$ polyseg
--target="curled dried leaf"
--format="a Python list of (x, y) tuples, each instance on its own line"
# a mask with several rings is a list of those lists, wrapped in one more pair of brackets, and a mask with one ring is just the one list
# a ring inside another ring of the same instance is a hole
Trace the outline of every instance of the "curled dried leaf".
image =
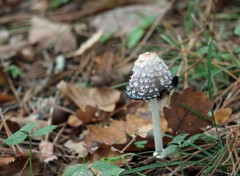
[(67, 85), (67, 83), (63, 81), (57, 85), (57, 87), (62, 93), (76, 104), (81, 110), (85, 112), (87, 106), (95, 107), (103, 111), (110, 112), (112, 112), (115, 108), (117, 102), (119, 101), (121, 93), (118, 90), (106, 87), (96, 88), (92, 88), (88, 89), (76, 86), (77, 85)]
[(232, 109), (230, 108), (223, 108), (219, 109), (214, 112), (214, 116), (216, 123), (220, 124), (224, 124), (223, 123), (230, 119), (232, 113)]

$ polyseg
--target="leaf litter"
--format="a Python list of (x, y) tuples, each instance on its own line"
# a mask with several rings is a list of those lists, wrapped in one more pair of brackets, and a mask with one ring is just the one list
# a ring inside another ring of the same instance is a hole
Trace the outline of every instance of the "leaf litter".
[[(179, 25), (179, 15), (173, 14), (185, 12), (188, 7), (181, 3), (177, 2), (162, 23), (155, 29), (153, 22), (145, 24), (148, 15), (160, 15), (159, 20), (168, 11), (169, 3), (162, 1), (163, 5), (157, 6), (145, 1), (130, 1), (113, 2), (105, 0), (96, 5), (93, 1), (79, 2), (72, 2), (52, 11), (47, 8), (48, 2), (44, 2), (41, 6), (28, 11), (28, 3), (18, 7), (28, 14), (16, 12), (17, 16), (13, 14), (13, 8), (8, 9), (9, 15), (3, 16), (0, 21), (1, 26), (5, 33), (1, 35), (0, 56), (0, 112), (1, 118), (0, 131), (2, 140), (28, 123), (36, 121), (40, 127), (51, 123), (60, 126), (57, 130), (44, 138), (34, 137), (34, 172), (39, 173), (43, 170), (43, 161), (49, 162), (45, 166), (44, 175), (50, 175), (57, 174), (61, 175), (66, 167), (75, 163), (96, 163), (83, 168), (90, 168), (97, 174), (107, 174), (103, 168), (113, 167), (113, 171), (122, 172), (123, 169), (115, 168), (111, 164), (122, 166), (127, 162), (129, 167), (139, 167), (157, 162), (152, 156), (141, 152), (148, 152), (154, 150), (154, 143), (152, 133), (151, 115), (146, 102), (132, 101), (126, 98), (122, 92), (131, 71), (133, 64), (128, 58), (137, 58), (138, 52), (152, 47), (170, 63), (170, 59), (178, 56), (178, 43), (173, 36), (175, 30), (179, 36), (183, 37), (184, 33)], [(172, 141), (171, 137), (182, 133), (197, 134), (203, 132), (209, 135), (211, 130), (215, 130), (204, 120), (191, 110), (197, 111), (208, 120), (212, 120), (209, 113), (213, 106), (213, 101), (209, 100), (205, 94), (186, 89), (180, 94), (175, 92), (167, 101), (171, 99), (170, 106), (161, 98), (159, 106), (161, 110), (165, 104), (164, 113), (160, 110), (161, 126), (165, 135), (163, 141), (165, 147)], [(238, 152), (232, 136), (237, 136), (238, 127), (228, 127), (229, 123), (239, 124), (239, 83), (237, 80), (227, 85), (226, 89), (219, 90), (215, 102), (217, 107), (214, 113), (215, 120), (221, 128), (226, 125), (230, 132), (226, 137), (226, 131), (219, 129), (220, 134), (233, 142), (234, 146), (228, 145), (228, 150)], [(0, 167), (0, 175), (10, 175), (20, 173), (23, 168), (26, 176), (28, 168), (24, 166), (28, 159), (26, 143), (12, 147), (1, 146)], [(190, 56), (200, 45), (198, 26), (196, 27), (189, 39), (189, 50), (183, 51)], [(3, 71), (12, 64), (21, 69), (23, 74), (17, 78), (13, 77), (11, 71)], [(184, 68), (190, 73), (198, 66), (201, 62), (191, 66), (191, 60), (189, 56), (188, 63), (180, 64), (178, 69), (181, 77), (182, 68), (189, 64), (189, 68)], [(59, 54), (65, 58), (64, 66), (58, 71), (54, 70)], [(162, 172), (155, 168), (147, 171), (142, 171), (146, 175), (163, 175), (164, 167)], [(226, 59), (223, 62), (216, 57), (214, 62), (228, 66), (235, 64)], [(217, 79), (218, 73), (212, 79), (223, 88), (226, 75), (222, 75), (222, 82)], [(116, 32), (106, 40), (102, 40), (102, 28), (105, 34)], [(193, 83), (185, 77), (191, 88), (200, 88), (199, 83)], [(207, 148), (213, 144), (212, 139), (208, 144), (200, 145), (205, 151), (209, 152)], [(160, 10), (152, 10), (153, 13), (147, 13), (146, 6)], [(171, 170), (178, 175), (177, 167), (171, 165)], [(189, 144), (186, 151), (194, 151), (194, 147)], [(232, 74), (236, 79), (240, 71), (235, 70)], [(225, 44), (236, 45), (227, 38)], [(90, 16), (90, 19), (84, 18), (78, 19), (84, 14)], [(151, 40), (144, 40), (138, 45), (144, 35)], [(237, 53), (235, 48), (231, 53), (234, 58)], [(54, 103), (49, 103), (48, 97), (51, 97)], [(219, 45), (220, 50), (224, 50), (225, 46)], [(199, 139), (194, 141), (198, 146)], [(38, 12), (46, 14), (42, 17)], [(78, 25), (84, 27), (77, 30)], [(181, 84), (177, 91), (181, 92)], [(45, 78), (49, 79), (42, 85)], [(172, 42), (177, 45), (172, 48)], [(172, 64), (176, 67), (178, 61)], [(169, 157), (163, 163), (168, 163)], [(119, 3), (126, 6), (120, 7)], [(184, 42), (188, 42), (188, 37)], [(131, 44), (131, 48), (126, 46)], [(206, 131), (206, 127), (211, 129)]]

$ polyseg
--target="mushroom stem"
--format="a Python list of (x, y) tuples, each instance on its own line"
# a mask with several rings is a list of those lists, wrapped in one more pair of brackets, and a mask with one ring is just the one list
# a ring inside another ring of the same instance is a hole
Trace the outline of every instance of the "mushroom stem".
[(163, 158), (163, 156), (161, 156), (163, 151), (163, 146), (162, 135), (160, 123), (159, 110), (157, 100), (157, 98), (155, 98), (150, 100), (150, 106), (152, 115), (153, 125), (154, 137), (155, 147), (155, 151), (153, 155), (158, 157), (159, 158)]

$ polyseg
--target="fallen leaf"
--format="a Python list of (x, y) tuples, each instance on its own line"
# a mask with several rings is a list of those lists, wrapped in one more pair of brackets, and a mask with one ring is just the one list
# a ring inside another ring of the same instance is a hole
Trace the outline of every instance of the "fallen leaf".
[[(163, 16), (167, 11), (169, 6), (168, 1), (164, 0), (160, 0), (156, 1), (148, 1), (148, 3), (131, 5), (113, 9), (101, 14), (94, 17), (90, 24), (97, 29), (100, 30), (104, 31), (104, 34), (107, 35), (113, 33), (117, 36), (120, 36), (128, 33), (133, 30), (133, 28), (140, 25), (141, 24), (143, 20), (142, 16), (147, 17), (160, 15)], [(138, 14), (143, 14), (141, 15), (136, 15)]]
[(84, 123), (75, 115), (73, 114), (71, 115), (70, 115), (67, 121), (67, 124), (72, 127), (78, 127)]
[(153, 130), (153, 124), (152, 123), (147, 125), (137, 128), (139, 129), (137, 130), (136, 134), (143, 138), (147, 138), (147, 136), (148, 136), (150, 131)]
[(214, 112), (214, 117), (217, 124), (223, 124), (225, 122), (230, 119), (232, 113), (232, 109), (230, 108), (221, 108), (223, 109), (219, 109)]
[(44, 162), (48, 163), (49, 162), (54, 160), (58, 158), (53, 154), (53, 143), (46, 141), (41, 141), (41, 143), (39, 145), (40, 152), (40, 156), (43, 158)]
[[(152, 130), (153, 129), (152, 124), (152, 115), (150, 111), (150, 108), (148, 103), (145, 103), (139, 107), (136, 104), (135, 107), (137, 106), (136, 112), (134, 112), (134, 115), (140, 117), (141, 121), (142, 120), (144, 119), (149, 121), (149, 123), (143, 126), (139, 126), (139, 127), (136, 134), (137, 134), (142, 137), (146, 136), (148, 132)], [(163, 133), (168, 132), (166, 131), (171, 131), (170, 127), (169, 129), (168, 123), (164, 116), (163, 116), (161, 112), (159, 112), (160, 122), (161, 129)], [(163, 102), (158, 102), (159, 106), (159, 109), (162, 109), (162, 103)], [(160, 100), (162, 101), (162, 99)], [(129, 108), (128, 109), (129, 111)]]
[(0, 59), (3, 59), (4, 60), (12, 57), (16, 55), (18, 51), (20, 51), (24, 48), (30, 45), (31, 44), (27, 41), (17, 41), (19, 42), (14, 42), (10, 44), (2, 45), (0, 45)]
[(85, 112), (80, 109), (76, 111), (76, 117), (80, 120), (85, 124), (86, 124), (99, 121), (101, 119), (97, 119), (96, 115), (97, 111), (96, 108), (94, 108), (90, 106), (86, 106)]
[[(117, 144), (113, 144), (113, 147), (116, 148), (121, 151), (124, 150), (124, 152), (139, 152), (141, 150), (150, 150), (155, 148), (154, 140), (152, 135), (149, 132), (146, 137), (142, 138), (142, 137), (138, 135), (132, 136), (127, 135), (126, 137), (127, 141), (125, 143)], [(145, 147), (141, 149), (136, 146), (135, 143), (135, 142), (139, 142), (137, 141), (147, 141), (147, 144), (146, 142)]]
[(127, 156), (122, 158), (117, 156), (123, 155), (121, 152), (114, 148), (110, 145), (105, 144), (101, 144), (96, 150), (91, 153), (90, 153), (84, 158), (80, 158), (80, 161), (78, 162), (82, 163), (83, 161), (87, 162), (86, 161), (90, 163), (94, 163), (96, 161), (103, 160), (107, 162), (111, 162), (112, 164), (120, 166), (126, 163), (126, 161), (129, 161), (133, 158), (129, 155)]
[[(44, 127), (49, 125), (47, 121), (43, 120), (39, 120), (37, 117), (40, 115), (36, 114), (30, 114), (32, 115), (27, 118), (17, 117), (16, 116), (14, 117), (9, 118), (10, 121), (13, 122), (17, 123), (20, 127), (22, 127), (29, 123), (36, 122), (37, 122), (38, 125), (33, 129), (37, 130)], [(37, 136), (36, 138), (38, 138)]]
[(2, 92), (4, 93), (0, 93), (0, 104), (3, 103), (5, 103), (15, 100), (15, 97), (14, 97), (10, 95), (7, 95), (9, 94)]
[(87, 106), (95, 107), (103, 111), (110, 112), (111, 112), (115, 109), (116, 105), (120, 98), (121, 92), (115, 89), (110, 88), (106, 87), (96, 88), (92, 88), (88, 89), (80, 87), (73, 85), (67, 85), (67, 83), (63, 81), (61, 81), (57, 86), (57, 87), (62, 93), (76, 104), (81, 110), (85, 112), (86, 110), (86, 106)]
[(98, 42), (102, 35), (102, 31), (97, 31), (96, 33), (91, 36), (88, 40), (81, 45), (79, 49), (75, 51), (68, 54), (67, 53), (67, 57), (75, 57), (81, 55), (86, 51), (92, 47), (92, 46)]
[(112, 82), (114, 77), (113, 70), (113, 63), (116, 64), (116, 58), (112, 52), (105, 52), (104, 54), (100, 55), (95, 58), (95, 68), (92, 72), (91, 81), (91, 85), (94, 86), (99, 86), (110, 85)]
[(128, 114), (126, 118), (126, 130), (127, 134), (131, 135), (135, 135), (138, 131), (139, 133), (139, 128), (146, 126), (152, 123), (151, 119), (147, 119), (141, 118), (132, 114)]
[[(29, 154), (19, 154), (16, 156), (14, 156), (14, 161), (10, 162), (6, 165), (0, 165), (0, 176), (6, 176), (15, 175), (19, 175), (22, 170), (24, 167), (29, 158)], [(35, 175), (39, 173), (41, 168), (41, 164), (39, 160), (37, 155), (33, 153), (32, 160), (33, 166), (32, 164), (33, 175)], [(29, 175), (29, 164), (27, 164), (26, 167), (22, 173), (22, 175)]]
[(170, 105), (171, 108), (168, 108), (164, 107), (163, 111), (166, 119), (168, 123), (172, 130), (173, 135), (178, 135), (176, 134), (184, 133), (195, 134), (201, 131), (201, 128), (205, 127), (210, 124), (208, 123), (203, 119), (199, 117), (194, 113), (188, 110), (180, 104), (184, 104), (189, 107), (197, 111), (207, 118), (207, 119), (212, 120), (210, 119), (212, 118), (207, 115), (210, 111), (214, 104), (204, 93), (200, 92), (195, 92), (187, 88), (187, 89), (184, 90), (182, 95), (176, 92), (172, 95)]
[(82, 141), (78, 142), (74, 142), (71, 140), (69, 140), (63, 145), (71, 151), (73, 151), (78, 154), (79, 157), (86, 157), (88, 153), (88, 151), (86, 147), (86, 144)]
[(64, 53), (72, 51), (76, 49), (76, 39), (72, 32), (71, 33), (71, 28), (69, 25), (57, 23), (40, 17), (32, 17), (31, 22), (31, 26), (32, 26), (28, 36), (28, 39), (31, 44), (39, 44), (39, 48), (42, 49), (46, 49), (52, 45), (54, 48), (55, 53), (60, 53), (60, 52)]
[(3, 166), (15, 161), (15, 158), (10, 156), (8, 157), (1, 156), (0, 159), (0, 166)]
[(126, 135), (125, 131), (126, 123), (123, 121), (117, 121), (115, 120), (111, 122), (109, 126), (102, 127), (102, 126), (93, 125), (89, 125), (88, 128), (89, 134), (85, 136), (85, 140), (84, 138), (85, 143), (89, 146), (91, 146), (92, 142), (95, 141), (101, 143), (109, 144), (122, 143), (126, 143), (127, 139), (126, 140)]
[(46, 0), (40, 0), (36, 1), (34, 4), (33, 2), (30, 8), (31, 11), (37, 12), (41, 13), (39, 12), (43, 13), (47, 10), (49, 6), (49, 2)]
[(2, 85), (6, 83), (6, 79), (2, 71), (2, 69), (0, 69), (0, 85)]
[(91, 72), (91, 86), (95, 86), (98, 87), (115, 85), (123, 82), (127, 79), (125, 79), (130, 73), (132, 69), (132, 64), (130, 63), (122, 64), (122, 60), (123, 58), (119, 56), (115, 53), (111, 51), (107, 51), (95, 57), (95, 62), (93, 70)]

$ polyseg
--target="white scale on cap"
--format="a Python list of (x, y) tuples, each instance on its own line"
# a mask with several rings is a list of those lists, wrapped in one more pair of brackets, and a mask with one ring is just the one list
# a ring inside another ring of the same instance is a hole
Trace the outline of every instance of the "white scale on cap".
[(126, 93), (130, 98), (135, 99), (140, 99), (147, 100), (162, 96), (161, 95), (161, 91), (166, 89), (168, 91), (172, 90), (175, 86), (175, 83), (173, 83), (174, 76), (169, 70), (167, 66), (164, 62), (156, 53), (147, 52), (142, 54), (141, 54), (134, 64), (133, 73), (129, 82), (129, 84), (127, 87)]

